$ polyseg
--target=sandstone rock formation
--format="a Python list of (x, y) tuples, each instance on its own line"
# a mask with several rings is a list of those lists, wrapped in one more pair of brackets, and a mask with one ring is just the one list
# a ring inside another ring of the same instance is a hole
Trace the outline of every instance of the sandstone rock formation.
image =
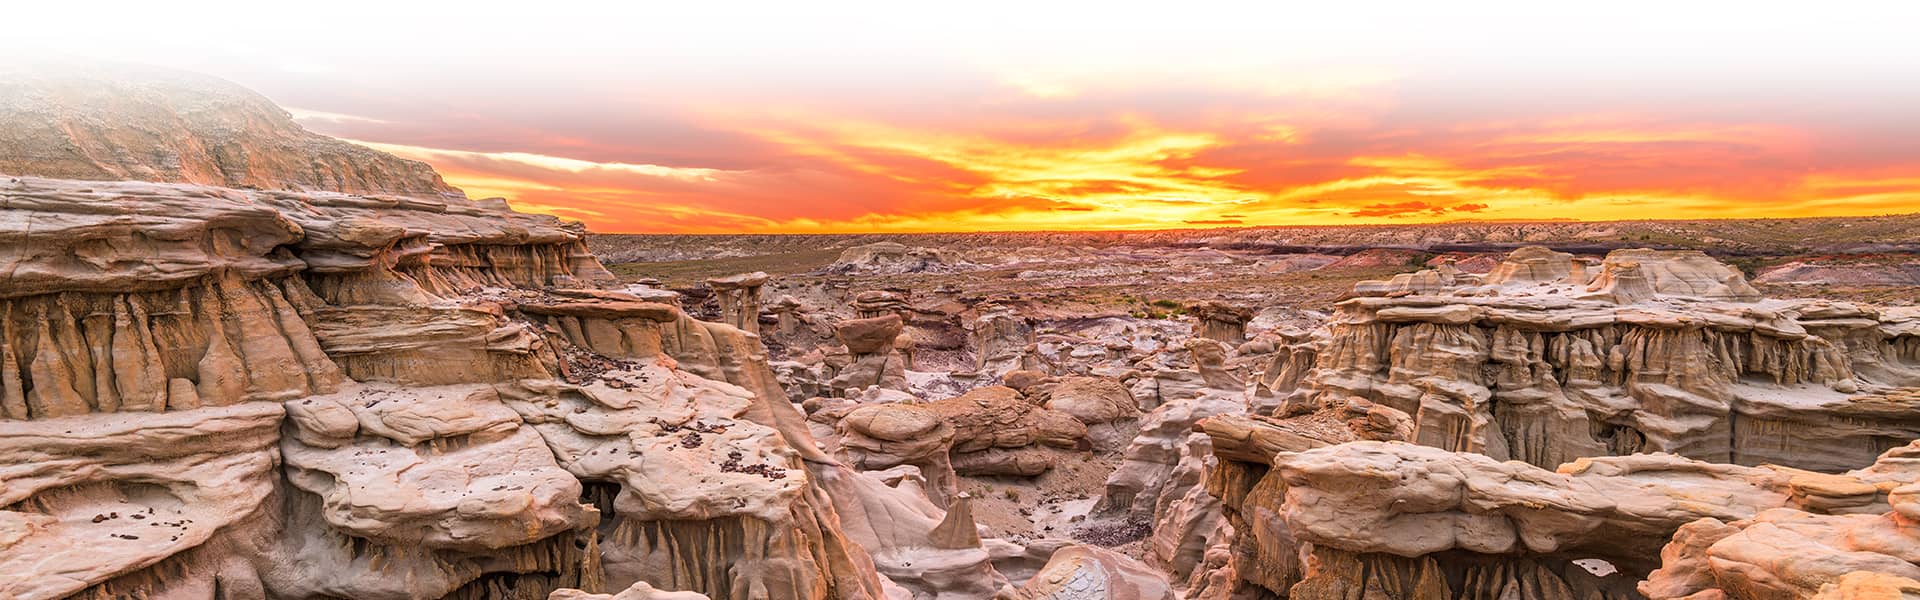
[(1920, 384), (1912, 351), (1916, 330), (1910, 309), (1885, 309), (1822, 301), (1760, 299), (1735, 271), (1694, 252), (1615, 251), (1592, 277), (1566, 254), (1522, 249), (1478, 285), (1424, 290), (1392, 297), (1360, 297), (1343, 302), (1324, 339), (1302, 355), (1314, 365), (1298, 382), (1270, 383), (1270, 387), (1290, 388), (1295, 402), (1325, 403), (1360, 397), (1413, 415), (1418, 443), (1551, 467), (1581, 457), (1659, 450), (1717, 462), (1785, 464), (1830, 471), (1868, 464), (1878, 453), (1920, 435), (1920, 425), (1901, 415), (1911, 412), (1898, 389)]
[[(273, 496), (277, 481), (275, 445), (283, 413), (278, 403), (258, 402), (163, 413), (141, 412), (83, 415), (28, 421), (0, 421), (0, 491), (0, 574), (0, 595), (19, 598), (64, 598), (110, 581), (125, 581), (120, 589), (136, 588), (146, 579), (138, 576), (159, 565), (194, 565), (216, 570), (225, 557), (199, 558), (203, 548), (229, 546), (274, 517), (261, 500)], [(258, 577), (241, 570), (230, 580), (235, 587), (259, 589)]]
[(1238, 398), (1246, 392), (1245, 372), (1229, 362), (1230, 349), (1215, 341), (1203, 338), (1191, 338), (1180, 346), (1156, 351), (1134, 362), (1130, 379), (1131, 391), (1143, 410), (1150, 410), (1159, 406), (1210, 396), (1228, 396)]
[[(76, 561), (72, 576), (21, 567), (35, 587), (13, 591), (23, 599), (97, 593), (169, 593), (201, 586), (250, 585), (278, 597), (484, 596), (536, 598), (556, 586), (626, 585), (643, 580), (724, 598), (761, 590), (779, 597), (814, 597), (827, 589), (877, 596), (879, 587), (836, 531), (833, 507), (812, 487), (800, 457), (821, 457), (744, 331), (691, 320), (674, 308), (608, 292), (563, 289), (607, 279), (595, 260), (580, 252), (578, 231), (551, 220), (465, 203), (324, 193), (248, 192), (174, 184), (95, 184), (20, 177), (0, 190), (25, 218), (0, 235), (15, 281), (5, 305), (5, 417), (35, 445), (64, 431), (173, 439), (171, 450), (126, 443), (154, 456), (126, 475), (97, 465), (56, 481), (6, 477), (18, 518), (31, 524), (95, 509), (106, 517), (99, 527), (51, 530), (7, 545), (7, 561), (74, 548), (105, 562)], [(236, 409), (266, 419), (255, 438), (226, 434), (219, 444), (189, 443), (195, 435), (216, 435)], [(170, 452), (199, 452), (175, 484), (154, 477)], [(119, 535), (125, 550), (101, 553), (87, 538)], [(170, 528), (96, 532), (110, 522)], [(285, 463), (285, 488), (269, 469), (276, 452)], [(724, 534), (734, 541), (719, 546), (690, 536)], [(275, 448), (283, 402), (289, 427)], [(104, 460), (97, 449), (74, 458)]]
[(1114, 379), (1093, 377), (1069, 376), (1021, 390), (1029, 399), (1047, 409), (1064, 413), (1080, 421), (1088, 430), (1088, 439), (1097, 450), (1108, 451), (1118, 450), (1134, 438), (1137, 428), (1132, 425), (1140, 416), (1136, 401), (1126, 386)]
[(1176, 595), (1165, 579), (1146, 565), (1118, 553), (1094, 547), (1079, 545), (1056, 550), (1045, 567), (1029, 581), (1022, 591), (1025, 597), (1055, 600), (1095, 597), (1116, 600), (1172, 600)]
[[(1282, 448), (1264, 464), (1249, 460), (1264, 452), (1234, 453), (1230, 467), (1215, 471), (1209, 484), (1220, 497), (1241, 536), (1235, 556), (1243, 581), (1291, 597), (1338, 597), (1342, 589), (1404, 590), (1390, 597), (1426, 597), (1425, 587), (1446, 593), (1443, 597), (1496, 595), (1514, 586), (1526, 597), (1636, 597), (1631, 584), (1653, 573), (1639, 590), (1654, 598), (1679, 598), (1716, 585), (1749, 585), (1716, 582), (1701, 555), (1711, 546), (1733, 558), (1742, 549), (1767, 551), (1747, 561), (1802, 560), (1802, 569), (1828, 569), (1823, 577), (1798, 576), (1805, 588), (1783, 597), (1807, 597), (1844, 572), (1864, 568), (1905, 576), (1915, 567), (1905, 564), (1876, 567), (1846, 556), (1846, 550), (1783, 555), (1778, 541), (1756, 546), (1726, 541), (1737, 530), (1722, 521), (1766, 529), (1773, 520), (1818, 523), (1823, 535), (1859, 540), (1864, 534), (1847, 534), (1842, 523), (1896, 530), (1879, 512), (1899, 502), (1900, 494), (1874, 485), (1871, 470), (1833, 476), (1774, 466), (1748, 467), (1692, 461), (1669, 455), (1587, 458), (1551, 472), (1528, 465), (1403, 443), (1359, 442), (1333, 445), (1267, 428), (1208, 427), (1217, 446)], [(1746, 578), (1746, 571), (1715, 564), (1710, 571), (1719, 577)], [(1585, 566), (1602, 560), (1614, 574), (1594, 574)], [(1900, 461), (1909, 447), (1883, 458), (1883, 465)], [(1314, 560), (1303, 562), (1294, 549), (1310, 549)], [(1674, 537), (1663, 556), (1658, 545)], [(1253, 432), (1242, 439), (1232, 432)]]
[(1917, 386), (1910, 311), (1837, 302), (1763, 299), (1734, 270), (1695, 252), (1619, 251), (1594, 264), (1544, 249), (1522, 249), (1479, 280), (1443, 268), (1360, 286), (1321, 333), (1288, 335), (1253, 381), (1252, 407), (1272, 406), (1272, 417), (1223, 414), (1199, 422), (1219, 463), (1207, 469), (1207, 490), (1219, 501), (1225, 527), (1205, 551), (1186, 548), (1180, 566), (1193, 565), (1188, 593), (1211, 597), (1270, 594), (1292, 598), (1540, 597), (1547, 598), (1807, 598), (1875, 588), (1896, 590), (1914, 575), (1899, 523), (1900, 489), (1914, 480), (1908, 441), (1920, 436), (1908, 418)]
[(1189, 309), (1195, 320), (1195, 335), (1231, 345), (1237, 345), (1246, 341), (1245, 326), (1254, 314), (1251, 310), (1216, 302), (1197, 304)]
[[(675, 307), (595, 288), (612, 278), (584, 248), (579, 227), (452, 195), (412, 196), (406, 180), (366, 193), (277, 190), (307, 187), (305, 180), (264, 181), (254, 191), (176, 183), (90, 182), (9, 175), (0, 186), (0, 272), (0, 448), (0, 573), (0, 595), (11, 597), (540, 598), (557, 589), (623, 589), (641, 582), (716, 598), (878, 598), (886, 593), (868, 556), (840, 527), (839, 508), (819, 482), (843, 469), (815, 445), (748, 332), (691, 319)], [(320, 164), (328, 155), (263, 144), (248, 164)]]
[(850, 304), (860, 318), (868, 318), (884, 316), (890, 314), (900, 315), (905, 319), (905, 314), (911, 307), (906, 297), (899, 293), (886, 290), (867, 290), (855, 294)]
[(1809, 499), (1736, 519), (1708, 517), (1683, 525), (1661, 552), (1662, 565), (1638, 589), (1650, 599), (1717, 597), (1895, 598), (1920, 591), (1920, 567), (1914, 551), (1920, 541), (1914, 534), (1915, 457), (1920, 457), (1920, 448), (1910, 444), (1890, 451), (1872, 466), (1843, 475), (1823, 477), (1802, 476), (1795, 494)]
[(991, 386), (977, 389), (961, 396), (927, 403), (925, 407), (947, 421), (955, 430), (952, 460), (954, 469), (961, 474), (1034, 476), (1048, 470), (1068, 453), (1088, 443), (1086, 425), (1072, 415), (1035, 405), (1013, 389), (1001, 386)]
[(839, 366), (829, 385), (835, 394), (845, 396), (850, 392), (875, 387), (892, 390), (906, 390), (905, 374), (906, 366), (903, 358), (894, 351), (905, 324), (897, 314), (886, 315), (845, 321), (836, 325), (835, 334), (850, 354), (847, 364)]
[(958, 491), (951, 459), (956, 429), (946, 418), (931, 408), (914, 403), (883, 403), (858, 406), (840, 416), (836, 424), (841, 451), (851, 466), (861, 470), (886, 470), (902, 464), (916, 466), (926, 481), (926, 493), (930, 500), (943, 508), (949, 506)]
[[(1495, 265), (1477, 248), (1440, 255), (1425, 270), (1357, 284), (1332, 316), (1245, 296), (1179, 298), (1193, 320), (1093, 306), (1051, 307), (1024, 293), (979, 294), (901, 284), (903, 275), (976, 267), (945, 251), (887, 243), (853, 248), (807, 283), (755, 273), (715, 278), (681, 297), (654, 280), (620, 285), (586, 248), (581, 227), (461, 195), (423, 166), (301, 131), (278, 109), (244, 90), (172, 76), (115, 80), (44, 74), (0, 81), (0, 598), (592, 598), (682, 600), (1449, 598), (1882, 598), (1920, 591), (1920, 495), (1920, 309), (1762, 296), (1738, 271), (1695, 251), (1617, 250), (1603, 258), (1525, 247)], [(1189, 271), (1411, 266), (1416, 251), (1378, 249), (1274, 262), (1257, 250), (1040, 246), (996, 256), (1009, 280), (1113, 277), (1154, 259)]]
[(758, 334), (760, 330), (760, 290), (770, 277), (765, 272), (754, 272), (706, 280), (707, 285), (714, 291), (720, 304), (723, 322), (750, 333)]
[(881, 274), (916, 273), (942, 270), (953, 262), (947, 254), (939, 249), (920, 247), (911, 247), (895, 242), (879, 242), (847, 248), (827, 269), (830, 273), (872, 275)]
[(704, 600), (707, 596), (694, 592), (678, 592), (658, 590), (648, 583), (641, 581), (616, 594), (594, 594), (571, 588), (556, 590), (548, 596), (548, 600)]
[(976, 356), (975, 371), (992, 376), (998, 376), (1014, 370), (1029, 370), (1039, 366), (1033, 359), (1030, 346), (1034, 343), (1032, 326), (1025, 318), (1003, 307), (986, 307), (970, 326), (970, 344)]
[(0, 69), (0, 173), (95, 181), (135, 180), (277, 190), (328, 191), (364, 194), (386, 193), (438, 199), (465, 197), (460, 191), (446, 184), (430, 166), (306, 131), (292, 121), (291, 115), (257, 93), (222, 80), (190, 73), (92, 63), (12, 61)]

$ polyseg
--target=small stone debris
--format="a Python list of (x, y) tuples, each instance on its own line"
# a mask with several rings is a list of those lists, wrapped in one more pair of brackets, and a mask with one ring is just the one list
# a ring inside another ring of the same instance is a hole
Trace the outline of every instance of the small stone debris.
[(784, 479), (787, 475), (787, 470), (759, 463), (742, 466), (741, 461), (745, 458), (741, 451), (730, 451), (727, 460), (720, 464), (721, 472), (755, 474), (770, 480)]
[(1080, 527), (1071, 533), (1074, 539), (1104, 547), (1115, 547), (1143, 539), (1151, 535), (1153, 530), (1150, 522), (1103, 523)]
[[(564, 378), (569, 383), (577, 385), (589, 385), (597, 381), (615, 389), (631, 389), (636, 385), (628, 379), (608, 374), (615, 371), (634, 371), (643, 367), (639, 362), (608, 357), (574, 346), (567, 346), (561, 353), (566, 368)], [(640, 380), (644, 382), (645, 378), (641, 376)]]
[(649, 422), (660, 428), (663, 433), (674, 433), (683, 430), (688, 430), (699, 433), (716, 434), (725, 434), (728, 430), (728, 425), (722, 424), (710, 425), (697, 420), (689, 424), (675, 424), (662, 422), (655, 418), (650, 418)]

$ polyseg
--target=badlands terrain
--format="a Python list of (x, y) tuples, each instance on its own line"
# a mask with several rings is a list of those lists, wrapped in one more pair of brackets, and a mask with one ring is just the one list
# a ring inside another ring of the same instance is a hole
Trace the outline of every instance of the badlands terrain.
[(0, 599), (583, 599), (660, 600), (1861, 599), (1920, 598), (1920, 220), (1913, 216), (1736, 222), (1516, 223), (1147, 232), (853, 236), (605, 236), (492, 199), (469, 199), (424, 165), (304, 131), (267, 99), (227, 83), (185, 74), (121, 71), (100, 75), (0, 72)]

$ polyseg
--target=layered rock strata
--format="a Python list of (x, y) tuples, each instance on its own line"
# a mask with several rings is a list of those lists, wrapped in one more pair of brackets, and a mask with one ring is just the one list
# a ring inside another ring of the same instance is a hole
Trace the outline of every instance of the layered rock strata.
[(1193, 563), (1188, 593), (1201, 597), (1277, 596), (1291, 598), (1805, 598), (1892, 583), (1841, 576), (1863, 570), (1884, 578), (1911, 577), (1898, 509), (1902, 486), (1912, 482), (1909, 442), (1920, 435), (1910, 417), (1917, 386), (1911, 309), (1760, 297), (1738, 272), (1696, 252), (1618, 251), (1597, 262), (1532, 247), (1518, 251), (1481, 278), (1442, 268), (1360, 285), (1321, 332), (1287, 334), (1254, 379), (1248, 401), (1262, 416), (1215, 416), (1199, 423), (1218, 462), (1207, 469), (1207, 489), (1219, 502), (1225, 531)]
[(1695, 252), (1615, 251), (1592, 272), (1566, 254), (1523, 249), (1479, 282), (1343, 301), (1323, 336), (1267, 370), (1265, 384), (1296, 404), (1313, 405), (1363, 398), (1413, 415), (1417, 443), (1550, 467), (1582, 457), (1664, 451), (1716, 462), (1781, 464), (1831, 471), (1863, 466), (1880, 453), (1920, 435), (1907, 390), (1920, 385), (1920, 316), (1911, 309), (1874, 307), (1829, 301), (1761, 299), (1737, 272)]
[(1911, 446), (1891, 451), (1870, 468), (1833, 476), (1777, 466), (1745, 467), (1654, 455), (1584, 459), (1553, 470), (1405, 443), (1358, 442), (1335, 445), (1256, 420), (1215, 419), (1205, 427), (1225, 462), (1208, 479), (1238, 535), (1228, 571), (1238, 583), (1289, 598), (1340, 597), (1366, 589), (1386, 590), (1387, 598), (1496, 597), (1518, 589), (1522, 597), (1702, 598), (1691, 594), (1723, 589), (1732, 597), (1809, 597), (1844, 574), (1862, 569), (1911, 578), (1904, 530), (1899, 512), (1905, 486), (1912, 481)]
[(261, 95), (229, 82), (195, 74), (130, 66), (72, 62), (38, 62), (23, 58), (0, 67), (0, 158), (0, 173), (98, 181), (132, 180), (213, 185), (232, 188), (398, 194), (427, 198), (465, 198), (461, 191), (446, 184), (430, 166), (304, 130), (294, 122), (291, 115)]
[(0, 184), (10, 219), (0, 222), (0, 252), (11, 276), (0, 304), (0, 435), (20, 447), (0, 470), (8, 532), (0, 550), (12, 598), (147, 596), (312, 598), (449, 597), (537, 598), (556, 588), (620, 589), (642, 581), (719, 598), (859, 598), (883, 594), (869, 558), (842, 535), (833, 501), (819, 489), (803, 456), (831, 461), (813, 444), (750, 334), (729, 326), (698, 322), (670, 306), (584, 287), (610, 278), (581, 245), (578, 228), (480, 203), (318, 192), (246, 191), (177, 184), (88, 183), (21, 177)]

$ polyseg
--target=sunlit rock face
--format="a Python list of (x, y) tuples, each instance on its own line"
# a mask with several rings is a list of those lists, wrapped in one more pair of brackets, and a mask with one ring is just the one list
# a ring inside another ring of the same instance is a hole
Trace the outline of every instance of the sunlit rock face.
[[(1597, 259), (1532, 247), (1470, 270), (1440, 259), (1432, 269), (1359, 284), (1323, 328), (1317, 317), (1280, 326), (1251, 304), (1190, 303), (1192, 323), (1071, 315), (1072, 330), (1025, 304), (919, 296), (904, 288), (811, 293), (753, 273), (707, 281), (721, 323), (697, 319), (653, 286), (621, 288), (586, 248), (580, 227), (462, 196), (411, 164), (299, 131), (251, 94), (168, 90), (165, 79), (128, 101), (211, 144), (95, 136), (85, 110), (121, 110), (65, 78), (52, 93), (0, 87), (0, 96), (74, 123), (71, 134), (31, 126), (21, 145), (84, 149), (85, 158), (41, 152), (0, 169), (0, 598), (878, 600), (1265, 598), (1877, 598), (1920, 590), (1914, 530), (1920, 311), (1840, 302), (1764, 298), (1735, 270), (1699, 253), (1626, 249)], [(948, 271), (962, 263), (938, 250), (858, 247), (824, 272), (905, 274)], [(1033, 497), (1080, 512), (1034, 516), (1034, 536), (996, 534)], [(1052, 477), (1105, 495), (1096, 498), (1038, 484)]]
[[(680, 597), (779, 599), (878, 598), (886, 594), (871, 557), (842, 531), (838, 505), (815, 476), (841, 468), (814, 443), (748, 331), (690, 318), (677, 308), (598, 288), (612, 277), (584, 247), (579, 226), (511, 211), (500, 201), (468, 201), (420, 165), (300, 131), (256, 96), (222, 88), (173, 90), (170, 78), (132, 96), (57, 79), (0, 87), (8, 107), (58, 105), (37, 113), (131, 120), (174, 114), (183, 136), (210, 134), (208, 165), (163, 140), (85, 139), (139, 156), (167, 155), (166, 165), (43, 159), (45, 152), (0, 169), (0, 388), (0, 596), (11, 598), (542, 598), (559, 589)], [(73, 143), (28, 137), (19, 143), (46, 149)], [(164, 182), (77, 181), (126, 177)], [(983, 553), (975, 570), (991, 575)]]
[[(276, 402), (253, 402), (166, 412), (128, 412), (0, 422), (0, 564), (0, 594), (18, 598), (58, 598), (110, 590), (152, 589), (167, 583), (169, 568), (183, 580), (204, 581), (219, 571), (229, 552), (247, 552), (247, 538), (274, 518), (270, 502), (279, 484), (275, 446), (284, 413)], [(235, 583), (260, 588), (248, 567), (236, 570)]]
[(827, 271), (840, 274), (871, 275), (951, 271), (957, 266), (953, 257), (937, 248), (913, 247), (893, 242), (879, 242), (849, 248), (841, 253), (835, 261), (827, 267)]
[(1778, 466), (1746, 467), (1655, 455), (1585, 459), (1551, 470), (1410, 444), (1367, 442), (1319, 446), (1256, 427), (1251, 435), (1233, 435), (1234, 427), (1215, 428), (1216, 442), (1243, 449), (1259, 438), (1281, 448), (1266, 464), (1244, 460), (1216, 473), (1208, 485), (1221, 497), (1241, 539), (1230, 570), (1246, 583), (1297, 597), (1339, 597), (1348, 590), (1375, 588), (1406, 590), (1406, 597), (1481, 597), (1513, 587), (1541, 590), (1538, 597), (1681, 598), (1712, 590), (1732, 591), (1731, 597), (1810, 597), (1848, 572), (1864, 569), (1909, 578), (1916, 568), (1904, 558), (1911, 545), (1901, 513), (1905, 489), (1912, 482), (1911, 446), (1892, 450), (1867, 469), (1825, 476)]
[(109, 181), (124, 180), (201, 184), (231, 188), (397, 194), (427, 198), (464, 198), (459, 190), (447, 185), (430, 166), (306, 131), (294, 122), (290, 114), (259, 94), (219, 79), (189, 73), (110, 64), (10, 62), (0, 69), (0, 132), (0, 173), (68, 179)]
[(1867, 590), (1899, 590), (1916, 574), (1901, 506), (1913, 481), (1914, 401), (1920, 401), (1916, 316), (1912, 309), (1760, 297), (1736, 270), (1694, 252), (1617, 251), (1596, 262), (1536, 247), (1517, 251), (1483, 278), (1444, 270), (1361, 284), (1320, 333), (1291, 336), (1256, 380), (1256, 392), (1280, 396), (1271, 416), (1223, 414), (1198, 422), (1216, 462), (1206, 470), (1206, 489), (1218, 502), (1226, 530), (1192, 564), (1188, 594), (1219, 598), (1269, 594), (1290, 598), (1767, 598), (1874, 597)]
[[(315, 193), (245, 191), (175, 184), (91, 183), (21, 177), (4, 184), (10, 207), (32, 207), (0, 234), (19, 281), (1, 301), (0, 416), (19, 443), (43, 448), (5, 469), (11, 538), (4, 554), (32, 582), (8, 591), (21, 598), (193, 590), (237, 578), (275, 597), (538, 597), (557, 586), (625, 586), (643, 580), (726, 598), (772, 589), (776, 597), (821, 597), (835, 587), (878, 588), (870, 571), (838, 537), (831, 505), (814, 497), (799, 449), (779, 426), (784, 396), (738, 329), (690, 320), (677, 309), (607, 292), (563, 290), (606, 280), (606, 272), (580, 250), (577, 228), (467, 202)], [(120, 437), (119, 457), (50, 441), (80, 435)], [(237, 413), (253, 420), (253, 428), (210, 445), (194, 438), (231, 430)], [(87, 556), (55, 567), (26, 558), (64, 552)], [(35, 473), (64, 460), (73, 470), (57, 479)], [(169, 467), (180, 451), (193, 467)]]
[(1881, 452), (1920, 435), (1907, 389), (1920, 384), (1920, 317), (1910, 308), (1882, 308), (1838, 302), (1762, 299), (1737, 271), (1696, 252), (1616, 251), (1594, 267), (1543, 249), (1519, 251), (1479, 283), (1462, 277), (1449, 287), (1355, 298), (1342, 303), (1323, 340), (1313, 344), (1314, 365), (1289, 398), (1296, 410), (1357, 396), (1413, 415), (1417, 443), (1550, 467), (1581, 457), (1666, 451), (1715, 462), (1774, 463), (1831, 471), (1865, 465)]

